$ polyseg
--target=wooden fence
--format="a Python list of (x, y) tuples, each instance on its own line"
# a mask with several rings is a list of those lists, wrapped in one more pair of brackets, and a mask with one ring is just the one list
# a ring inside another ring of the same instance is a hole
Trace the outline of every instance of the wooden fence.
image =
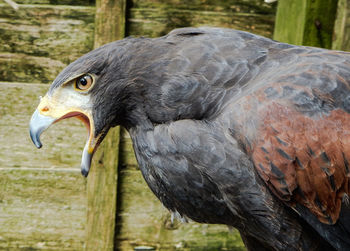
[[(89, 250), (132, 250), (141, 245), (163, 250), (244, 250), (243, 245), (236, 231), (231, 232), (224, 226), (190, 223), (170, 222), (170, 215), (150, 191), (145, 183), (137, 166), (128, 134), (124, 130), (114, 129), (96, 154), (93, 167), (88, 179), (88, 185), (79, 172), (80, 156), (84, 142), (85, 130), (81, 125), (73, 121), (65, 121), (55, 126), (43, 136), (44, 148), (39, 151), (34, 149), (27, 135), (27, 125), (31, 114), (38, 102), (38, 96), (44, 94), (50, 82), (64, 66), (86, 52), (112, 39), (121, 38), (125, 35), (157, 37), (165, 34), (173, 28), (188, 26), (214, 26), (229, 27), (249, 31), (269, 37), (273, 36), (276, 4), (267, 4), (260, 0), (191, 0), (142, 0), (126, 1), (56, 0), (18, 0), (20, 8), (16, 13), (9, 5), (0, 4), (0, 82), (0, 143), (1, 147), (0, 156), (0, 249), (26, 248), (35, 249), (79, 250), (84, 247)], [(312, 25), (321, 35), (323, 46), (345, 50), (349, 49), (350, 0), (339, 0), (338, 4), (326, 9), (331, 15), (321, 15), (319, 21), (321, 26), (314, 24), (318, 14), (309, 10), (327, 0), (294, 0), (296, 4), (287, 6), (292, 0), (279, 0), (275, 38), (289, 42), (305, 44), (305, 29)], [(303, 21), (303, 25), (287, 26), (286, 19)], [(302, 20), (310, 17), (311, 12), (314, 16), (309, 24)], [(326, 17), (334, 23), (334, 27), (322, 18)], [(285, 7), (292, 11), (286, 12)]]

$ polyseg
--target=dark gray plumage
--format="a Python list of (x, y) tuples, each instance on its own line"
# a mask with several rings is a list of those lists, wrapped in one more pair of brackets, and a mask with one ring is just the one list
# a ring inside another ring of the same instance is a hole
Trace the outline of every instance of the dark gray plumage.
[(154, 39), (142, 38), (129, 38), (108, 44), (83, 56), (63, 70), (52, 84), (48, 96), (52, 94), (74, 76), (87, 73), (96, 75), (96, 82), (89, 92), (93, 104), (92, 113), (96, 136), (103, 134), (112, 126), (122, 125), (129, 131), (140, 168), (149, 187), (167, 208), (197, 222), (218, 223), (233, 226), (239, 230), (248, 249), (255, 250), (350, 250), (349, 206), (341, 202), (348, 193), (348, 160), (350, 156), (350, 93), (349, 89), (350, 57), (348, 53), (285, 44), (245, 32), (226, 29), (208, 28), (186, 28), (175, 30), (163, 37)]

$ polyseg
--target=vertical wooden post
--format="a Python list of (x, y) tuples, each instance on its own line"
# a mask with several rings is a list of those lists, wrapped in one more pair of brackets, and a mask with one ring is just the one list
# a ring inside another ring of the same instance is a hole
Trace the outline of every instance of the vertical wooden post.
[(274, 34), (274, 39), (280, 41), (299, 45), (316, 46), (316, 47), (331, 48), (333, 31), (337, 8), (337, 0), (279, 0), (278, 3)]
[[(87, 188), (88, 206), (86, 231), (85, 250), (113, 250), (114, 246), (116, 217), (117, 195), (118, 168), (120, 128), (118, 127), (110, 130), (105, 139), (95, 154), (90, 173), (88, 177)], [(120, 39), (125, 36), (125, 16), (126, 0), (96, 0), (96, 8), (94, 46), (96, 48), (106, 43)]]
[(87, 192), (88, 203), (86, 231), (85, 250), (114, 250), (115, 227), (117, 198), (118, 166), (119, 144), (119, 127), (111, 130), (95, 154), (92, 168), (88, 177)]
[(94, 47), (97, 48), (104, 44), (120, 39), (125, 38), (125, 22), (126, 4), (126, 0), (96, 0), (96, 7), (95, 26)]
[(338, 4), (337, 15), (334, 28), (333, 40), (332, 49), (350, 51), (350, 0), (339, 0)]

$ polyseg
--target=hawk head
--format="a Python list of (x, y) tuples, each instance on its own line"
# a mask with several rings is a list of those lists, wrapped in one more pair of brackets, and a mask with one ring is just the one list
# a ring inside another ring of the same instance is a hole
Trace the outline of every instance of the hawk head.
[(52, 124), (64, 119), (72, 117), (77, 118), (83, 122), (88, 130), (88, 139), (85, 145), (82, 156), (81, 171), (84, 176), (87, 176), (90, 168), (92, 157), (96, 149), (108, 131), (111, 127), (121, 123), (122, 118), (127, 125), (127, 119), (123, 114), (129, 107), (133, 106), (130, 90), (136, 91), (135, 88), (130, 88), (130, 83), (123, 67), (128, 59), (126, 51), (128, 47), (124, 40), (108, 44), (93, 51), (83, 56), (65, 68), (57, 77), (53, 82), (45, 96), (41, 100), (30, 121), (30, 135), (32, 140), (36, 147), (41, 148), (40, 135), (45, 130)]

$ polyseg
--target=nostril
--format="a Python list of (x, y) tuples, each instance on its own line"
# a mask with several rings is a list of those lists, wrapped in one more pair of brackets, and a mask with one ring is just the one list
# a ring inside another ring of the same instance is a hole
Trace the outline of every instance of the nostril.
[(50, 111), (48, 110), (50, 109), (46, 106), (42, 108), (41, 111), (44, 112)]

